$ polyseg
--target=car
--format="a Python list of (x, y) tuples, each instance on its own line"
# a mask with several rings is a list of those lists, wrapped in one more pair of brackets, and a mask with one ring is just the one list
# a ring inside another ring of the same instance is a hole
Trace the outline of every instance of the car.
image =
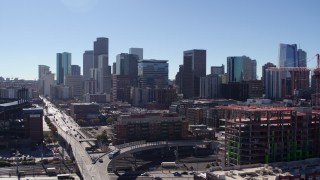
[(181, 172), (181, 175), (188, 175), (188, 172), (184, 171), (185, 172)]
[(154, 177), (155, 180), (161, 180), (162, 178), (158, 176)]
[(103, 159), (100, 158), (98, 161), (101, 163), (103, 162)]
[(149, 176), (150, 174), (146, 172), (145, 172), (140, 175), (141, 176)]
[(180, 176), (182, 175), (178, 172), (174, 172), (173, 175), (176, 176)]

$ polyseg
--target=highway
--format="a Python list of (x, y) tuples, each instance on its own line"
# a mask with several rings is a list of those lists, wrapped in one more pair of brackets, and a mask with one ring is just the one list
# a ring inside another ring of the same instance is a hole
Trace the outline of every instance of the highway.
[[(79, 127), (77, 123), (70, 117), (66, 115), (58, 109), (50, 102), (45, 99), (43, 99), (45, 103), (48, 108), (48, 113), (53, 115), (48, 116), (55, 125), (57, 126), (58, 132), (71, 146), (73, 150), (73, 154), (75, 158), (81, 173), (85, 180), (107, 180), (111, 179), (107, 171), (108, 165), (112, 162), (108, 155), (112, 150), (116, 149), (121, 149), (120, 154), (111, 160), (115, 160), (124, 156), (128, 154), (136, 152), (155, 148), (166, 147), (186, 146), (190, 146), (201, 145), (210, 143), (210, 141), (168, 141), (148, 142), (142, 141), (132, 142), (120, 145), (115, 147), (113, 146), (108, 146), (111, 150), (100, 157), (104, 162), (97, 161), (93, 163), (91, 157), (86, 151), (82, 144), (87, 142), (79, 142)], [(81, 138), (87, 138), (86, 136)], [(77, 137), (74, 136), (77, 135)]]
[[(73, 154), (83, 177), (86, 180), (101, 180), (110, 179), (107, 173), (107, 169), (104, 163), (97, 163), (93, 164), (90, 155), (86, 151), (82, 144), (77, 140), (79, 140), (75, 135), (79, 136), (78, 132), (79, 128), (78, 124), (73, 121), (72, 118), (66, 115), (54, 106), (49, 100), (43, 99), (45, 103), (48, 108), (47, 110), (47, 114), (53, 114), (49, 116), (51, 122), (55, 124), (58, 130), (58, 134), (70, 144), (73, 150)], [(87, 142), (82, 142), (85, 143)]]

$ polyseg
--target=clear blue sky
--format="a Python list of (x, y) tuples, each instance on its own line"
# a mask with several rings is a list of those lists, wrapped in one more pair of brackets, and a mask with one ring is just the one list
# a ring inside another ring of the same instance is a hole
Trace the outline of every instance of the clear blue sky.
[(17, 77), (25, 79), (37, 79), (38, 65), (41, 64), (50, 66), (52, 72), (56, 74), (56, 52), (72, 52), (72, 64), (79, 64), (82, 68), (82, 55), (84, 51), (93, 49), (93, 41), (98, 37), (109, 37), (109, 64), (115, 61), (117, 53), (127, 52), (130, 47), (144, 47), (144, 58), (169, 60), (169, 78), (173, 79), (183, 61), (183, 51), (191, 49), (207, 49), (207, 73), (208, 75), (210, 66), (226, 64), (226, 56), (232, 56), (245, 55), (257, 60), (258, 64), (257, 69), (258, 75), (261, 76), (261, 66), (267, 62), (277, 63), (279, 43), (300, 44), (301, 49), (306, 51), (311, 62), (308, 62), (308, 67), (315, 67), (315, 60), (314, 55), (320, 52), (320, 0), (314, 0), (260, 0), (132, 0), (0, 0), (0, 76), (7, 77)]

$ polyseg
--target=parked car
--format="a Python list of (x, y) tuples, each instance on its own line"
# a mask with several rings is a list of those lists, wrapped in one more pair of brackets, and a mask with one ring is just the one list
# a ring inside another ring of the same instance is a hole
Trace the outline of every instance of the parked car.
[(142, 176), (149, 176), (150, 174), (146, 172), (145, 172), (140, 175)]

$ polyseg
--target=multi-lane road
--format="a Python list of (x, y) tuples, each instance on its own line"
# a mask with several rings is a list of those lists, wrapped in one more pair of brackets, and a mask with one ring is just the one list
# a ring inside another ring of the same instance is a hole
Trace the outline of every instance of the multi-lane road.
[[(79, 168), (82, 175), (85, 180), (101, 180), (110, 179), (107, 172), (107, 161), (102, 163), (92, 163), (92, 159), (85, 149), (85, 146), (81, 144), (85, 143), (87, 142), (79, 142), (79, 136), (83, 136), (78, 132), (80, 132), (78, 124), (70, 117), (60, 110), (55, 107), (52, 103), (44, 98), (44, 101), (47, 107), (47, 114), (50, 119), (57, 127), (59, 135), (63, 138), (70, 144), (73, 150), (73, 154), (75, 158)], [(81, 138), (86, 138), (85, 136)]]

